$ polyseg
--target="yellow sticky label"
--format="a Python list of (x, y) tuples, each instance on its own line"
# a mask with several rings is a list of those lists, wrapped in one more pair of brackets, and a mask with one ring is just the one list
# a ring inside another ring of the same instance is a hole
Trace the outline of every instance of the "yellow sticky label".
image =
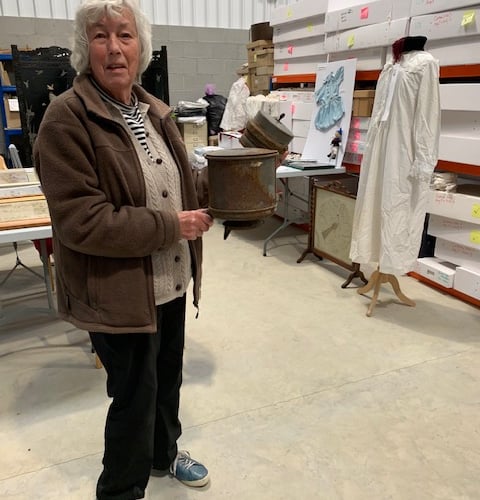
[(347, 43), (348, 48), (352, 48), (354, 46), (355, 42), (355, 37), (354, 35), (350, 35), (348, 38)]
[(287, 14), (287, 18), (291, 18), (293, 16), (293, 12), (291, 8), (288, 8), (287, 11), (286, 16)]
[(311, 24), (310, 23), (307, 27), (307, 31), (312, 32), (313, 30), (313, 25)]
[(480, 245), (480, 230), (475, 230), (470, 232), (470, 240), (472, 243)]
[(473, 204), (472, 208), (472, 212), (471, 213), (472, 217), (476, 218), (480, 218), (480, 204), (479, 204), (475, 203), (477, 204)]
[(469, 11), (466, 11), (463, 15), (461, 26), (466, 26), (474, 22), (476, 14), (477, 13), (473, 10)]

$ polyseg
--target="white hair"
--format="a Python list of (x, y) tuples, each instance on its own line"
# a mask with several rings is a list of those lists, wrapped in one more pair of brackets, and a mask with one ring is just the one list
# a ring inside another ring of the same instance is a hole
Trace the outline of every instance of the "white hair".
[(74, 28), (72, 52), (70, 59), (72, 67), (80, 74), (85, 73), (89, 73), (90, 69), (89, 52), (89, 46), (87, 34), (87, 28), (98, 21), (106, 15), (109, 17), (119, 16), (125, 8), (132, 12), (135, 22), (140, 44), (140, 58), (137, 79), (147, 69), (152, 57), (151, 26), (148, 20), (139, 7), (137, 0), (84, 0), (77, 10), (74, 23)]

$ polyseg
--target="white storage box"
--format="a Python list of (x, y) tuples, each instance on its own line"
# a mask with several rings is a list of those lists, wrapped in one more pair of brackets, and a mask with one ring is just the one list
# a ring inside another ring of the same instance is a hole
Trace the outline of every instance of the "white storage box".
[(219, 147), (226, 149), (242, 148), (243, 147), (239, 141), (242, 134), (235, 131), (229, 132), (219, 132)]
[(351, 50), (355, 50), (376, 47), (390, 46), (394, 41), (407, 35), (408, 31), (408, 18), (403, 18), (388, 22), (384, 22), (377, 24), (357, 28), (333, 34), (327, 34), (325, 42), (325, 49), (327, 53), (331, 53)]
[[(327, 62), (327, 54), (320, 55), (288, 60), (282, 60), (274, 61), (274, 75), (280, 76), (293, 75), (300, 75), (316, 73), (319, 64)], [(275, 77), (273, 77), (271, 82), (275, 83)]]
[(306, 138), (304, 137), (294, 137), (290, 143), (289, 146), (289, 151), (293, 153), (295, 153), (302, 154), (305, 147), (306, 142)]
[(465, 294), (474, 298), (480, 300), (480, 272), (479, 272), (461, 267), (457, 267), (457, 272), (455, 278), (454, 285), (454, 289)]
[(309, 38), (323, 36), (325, 33), (325, 15), (321, 15), (290, 23), (274, 26), (273, 31), (273, 43), (275, 44), (283, 42), (296, 41)]
[(440, 40), (432, 40), (427, 42), (426, 49), (428, 51), (439, 61), (440, 66), (445, 66), (465, 64), (478, 64), (479, 60), (478, 55), (480, 51), (480, 42), (479, 37), (463, 37)]
[(440, 191), (430, 190), (428, 194), (428, 199), (427, 212), (437, 215), (461, 220), (479, 225), (480, 223), (480, 197), (456, 193), (452, 193)]
[(476, 249), (440, 238), (436, 238), (434, 255), (438, 258), (475, 271), (480, 272), (480, 249)]
[(480, 93), (480, 83), (462, 84), (440, 84), (440, 105), (442, 111), (480, 111), (480, 101), (479, 97)]
[(471, 6), (479, 3), (478, 0), (416, 0), (412, 2), (410, 15), (413, 17), (414, 16), (431, 13), (444, 11), (464, 7)]
[(327, 32), (349, 29), (361, 26), (371, 25), (385, 22), (395, 19), (410, 17), (410, 1), (404, 0), (377, 0), (338, 10), (331, 10), (327, 13), (325, 23)]
[(360, 71), (381, 70), (385, 63), (385, 48), (381, 47), (372, 48), (357, 50), (351, 50), (347, 52), (337, 52), (329, 54), (329, 62), (342, 61), (348, 59), (356, 59), (356, 70)]
[(477, 20), (480, 18), (480, 8), (473, 7), (468, 9), (452, 10), (435, 14), (413, 17), (410, 24), (410, 36), (416, 36), (423, 35), (427, 37), (429, 41), (433, 40), (453, 38), (477, 35), (480, 31)]
[(428, 226), (428, 234), (440, 238), (476, 249), (480, 250), (480, 225), (471, 223), (456, 219), (430, 214)]
[(326, 54), (324, 40), (324, 36), (317, 36), (317, 37), (278, 43), (274, 44), (274, 61), (281, 59), (286, 60), (298, 58), (316, 56)]
[(328, 0), (303, 0), (290, 5), (280, 7), (273, 9), (270, 15), (270, 25), (275, 26), (286, 23), (290, 23), (304, 19), (309, 19), (315, 16), (326, 13), (328, 5)]
[(426, 257), (417, 259), (415, 271), (422, 276), (426, 277), (426, 278), (447, 288), (452, 288), (454, 285), (456, 266), (449, 262), (442, 261), (434, 257)]

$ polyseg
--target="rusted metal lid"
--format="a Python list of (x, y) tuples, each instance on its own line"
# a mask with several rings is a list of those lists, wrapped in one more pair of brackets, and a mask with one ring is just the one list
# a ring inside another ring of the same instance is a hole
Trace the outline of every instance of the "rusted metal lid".
[(277, 150), (273, 150), (261, 148), (234, 148), (232, 149), (217, 150), (208, 153), (204, 156), (207, 160), (211, 158), (218, 159), (226, 158), (230, 159), (237, 158), (254, 157), (265, 156), (265, 157), (278, 154)]
[(285, 152), (289, 143), (293, 138), (293, 134), (280, 120), (275, 118), (261, 110), (255, 115), (255, 117), (247, 122), (246, 128), (239, 140), (242, 145), (247, 146), (253, 145), (262, 148), (274, 149), (281, 153)]

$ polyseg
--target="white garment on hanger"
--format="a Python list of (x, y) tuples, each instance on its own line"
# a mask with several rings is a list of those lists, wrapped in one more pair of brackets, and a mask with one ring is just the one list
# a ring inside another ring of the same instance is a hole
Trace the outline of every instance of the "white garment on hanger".
[(367, 143), (361, 166), (357, 198), (354, 217), (350, 258), (357, 263), (378, 265), (380, 273), (401, 275), (413, 270), (421, 243), (430, 179), (438, 159), (438, 146), (440, 127), (439, 69), (437, 60), (426, 51), (412, 51), (403, 54), (398, 64), (387, 63), (381, 73), (377, 85), (374, 105), (367, 137)]

